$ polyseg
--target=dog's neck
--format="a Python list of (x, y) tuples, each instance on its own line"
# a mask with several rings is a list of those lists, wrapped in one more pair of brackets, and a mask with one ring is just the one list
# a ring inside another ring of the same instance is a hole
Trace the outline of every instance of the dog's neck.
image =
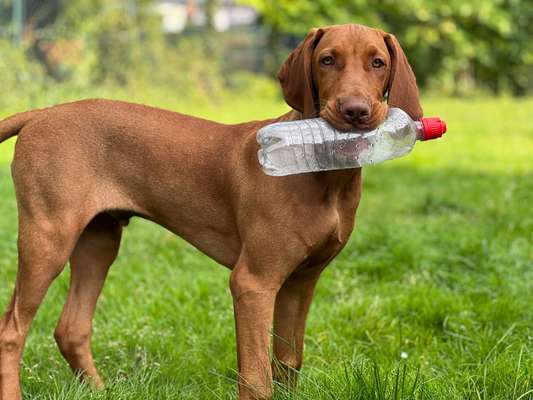
[(302, 113), (296, 110), (292, 109), (292, 110), (284, 114), (278, 118), (277, 117), (276, 122), (284, 122), (300, 120), (304, 119)]

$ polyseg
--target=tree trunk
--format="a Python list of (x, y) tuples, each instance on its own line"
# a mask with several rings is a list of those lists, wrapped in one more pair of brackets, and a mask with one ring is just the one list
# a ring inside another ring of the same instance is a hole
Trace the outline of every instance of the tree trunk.
[(216, 37), (215, 18), (219, 5), (219, 0), (206, 0), (205, 5), (206, 25), (205, 44), (206, 50), (209, 54), (213, 55), (217, 52)]
[(265, 69), (268, 75), (276, 77), (278, 71), (281, 65), (280, 44), (281, 35), (279, 27), (277, 24), (272, 24), (268, 32), (267, 39), (267, 51), (268, 57), (265, 64)]

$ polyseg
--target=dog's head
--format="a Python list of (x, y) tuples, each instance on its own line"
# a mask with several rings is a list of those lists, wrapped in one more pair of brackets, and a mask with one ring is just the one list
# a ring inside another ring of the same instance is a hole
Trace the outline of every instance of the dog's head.
[(418, 90), (414, 74), (398, 41), (393, 35), (360, 25), (351, 24), (333, 26), (311, 30), (307, 36), (289, 56), (280, 70), (278, 75), (286, 102), (306, 118), (321, 116), (339, 130), (362, 129), (371, 129), (377, 126), (386, 118), (388, 107), (382, 102), (386, 96), (389, 106), (399, 107), (408, 113), (412, 118), (417, 119), (422, 116)]

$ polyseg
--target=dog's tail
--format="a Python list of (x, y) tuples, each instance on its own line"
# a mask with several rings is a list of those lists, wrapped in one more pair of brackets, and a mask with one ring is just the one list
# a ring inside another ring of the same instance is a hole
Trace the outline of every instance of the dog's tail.
[(34, 111), (23, 112), (12, 116), (0, 121), (0, 143), (4, 141), (13, 136), (17, 135), (27, 122), (31, 120), (35, 115), (38, 110), (32, 110)]

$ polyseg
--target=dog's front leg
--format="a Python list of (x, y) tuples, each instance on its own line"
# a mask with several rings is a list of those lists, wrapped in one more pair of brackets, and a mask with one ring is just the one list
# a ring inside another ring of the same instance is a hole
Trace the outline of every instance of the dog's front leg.
[[(274, 308), (277, 293), (281, 284), (275, 273), (261, 273), (261, 269), (250, 265), (248, 259), (242, 256), (231, 275), (230, 286), (233, 298), (236, 326), (238, 362), (239, 372), (239, 400), (256, 400), (270, 399), (272, 395), (272, 374), (269, 350)], [(276, 271), (275, 267), (271, 271)]]
[(295, 388), (297, 381), (297, 373), (302, 366), (305, 328), (307, 316), (313, 295), (314, 290), (320, 274), (320, 268), (312, 271), (312, 273), (301, 276), (296, 275), (289, 278), (280, 289), (277, 296), (274, 314), (273, 352), (274, 356), (272, 363), (273, 375), (274, 379), (289, 389)]

